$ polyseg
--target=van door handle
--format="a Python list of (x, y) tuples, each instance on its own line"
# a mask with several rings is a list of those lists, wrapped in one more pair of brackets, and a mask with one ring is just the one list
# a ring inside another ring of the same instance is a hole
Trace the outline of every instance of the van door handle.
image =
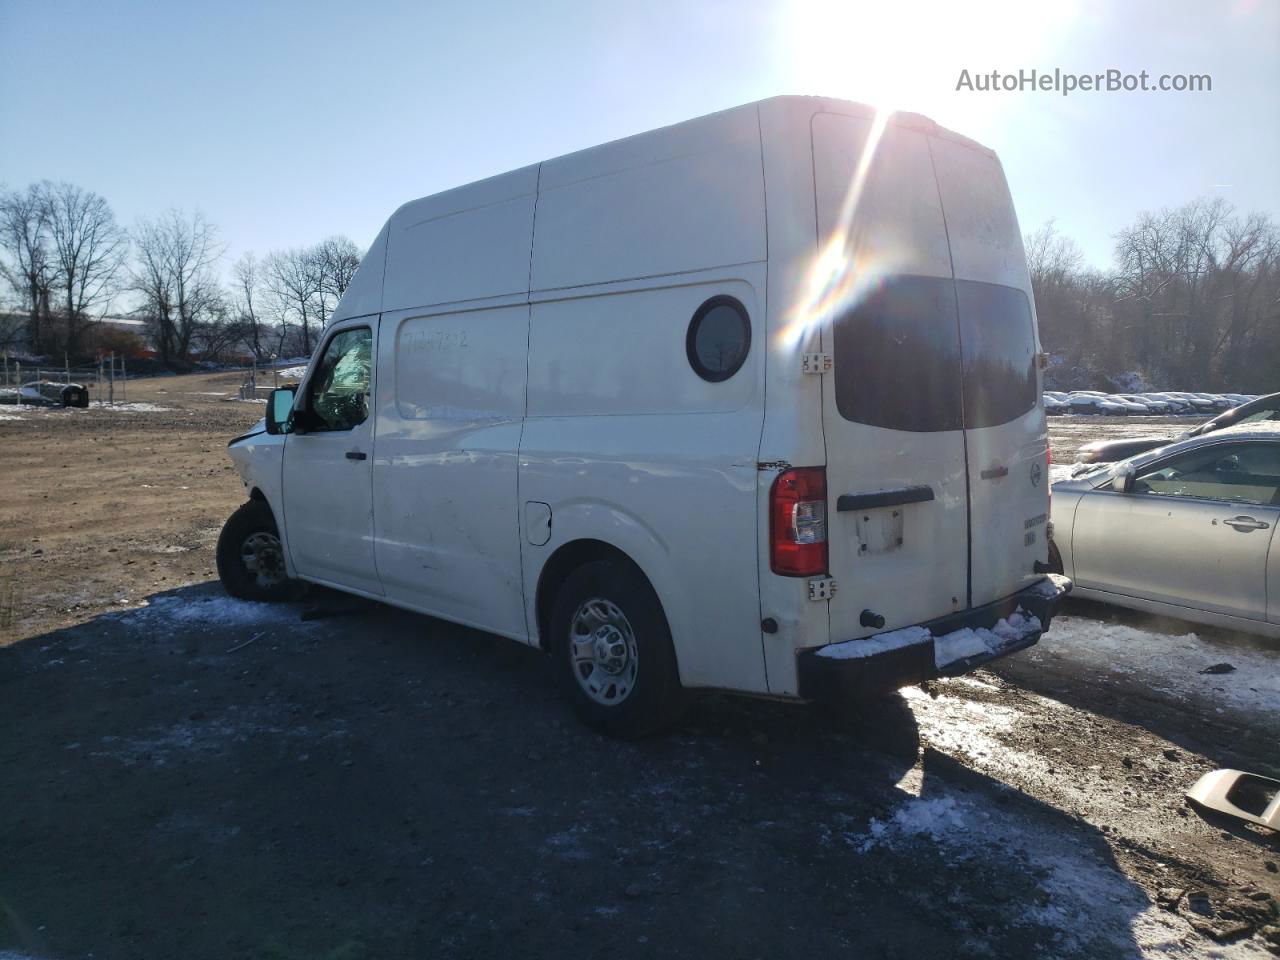
[(1270, 524), (1251, 517), (1243, 516), (1238, 516), (1223, 521), (1223, 523), (1234, 528), (1239, 532), (1246, 532), (1269, 528)]
[(346, 459), (353, 460), (362, 461), (367, 459), (367, 454), (360, 451), (348, 451), (345, 455)]
[(1009, 471), (1007, 466), (1002, 465), (982, 470), (980, 473), (981, 479), (995, 479), (1007, 476)]
[(889, 489), (865, 493), (840, 495), (837, 500), (837, 512), (855, 511), (931, 501), (936, 498), (933, 490), (930, 486), (920, 485)]

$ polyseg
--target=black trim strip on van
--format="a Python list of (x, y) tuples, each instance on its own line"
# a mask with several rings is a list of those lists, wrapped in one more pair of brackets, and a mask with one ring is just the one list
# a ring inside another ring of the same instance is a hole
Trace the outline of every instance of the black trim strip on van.
[(837, 511), (844, 512), (930, 501), (936, 499), (932, 487), (921, 485), (883, 490), (870, 493), (840, 495), (837, 501)]

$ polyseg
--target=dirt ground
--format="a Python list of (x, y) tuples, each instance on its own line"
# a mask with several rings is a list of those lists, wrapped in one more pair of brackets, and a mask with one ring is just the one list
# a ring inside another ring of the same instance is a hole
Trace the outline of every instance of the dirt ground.
[[(130, 382), (131, 410), (0, 410), (0, 883), (0, 958), (329, 958), (530, 956), (1257, 957), (1280, 953), (1280, 844), (1274, 834), (1195, 813), (1181, 796), (1202, 772), (1228, 765), (1280, 777), (1280, 651), (1265, 643), (1076, 602), (1037, 646), (988, 670), (839, 715), (760, 701), (707, 695), (674, 734), (638, 743), (609, 742), (580, 727), (556, 694), (541, 655), (507, 641), (401, 611), (318, 593), (295, 605), (261, 606), (228, 600), (214, 581), (212, 547), (223, 519), (243, 499), (224, 444), (259, 418), (263, 406), (233, 401), (235, 374)], [(1050, 422), (1059, 465), (1083, 439), (1145, 430), (1146, 423), (1060, 418)], [(1169, 646), (1149, 663), (1105, 654), (1110, 641)], [(1194, 667), (1227, 660), (1241, 668), (1230, 676), (1203, 675)]]

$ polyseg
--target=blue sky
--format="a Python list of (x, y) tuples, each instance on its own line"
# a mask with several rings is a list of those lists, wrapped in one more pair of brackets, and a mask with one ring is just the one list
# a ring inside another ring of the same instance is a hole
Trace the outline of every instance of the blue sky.
[[(215, 2), (0, 0), (0, 34), (4, 47), (0, 181), (11, 187), (44, 178), (69, 180), (103, 194), (126, 225), (171, 207), (200, 210), (218, 225), (229, 261), (242, 252), (302, 245), (339, 232), (367, 245), (389, 213), (405, 200), (604, 141), (779, 93), (818, 93), (920, 111), (997, 149), (1005, 164), (1024, 231), (1053, 217), (1099, 266), (1109, 261), (1113, 234), (1141, 211), (1219, 194), (1240, 208), (1280, 215), (1280, 2), (1273, 0), (1130, 2), (851, 3), (828, 0), (585, 2)], [(955, 90), (960, 71), (1055, 69), (1082, 73), (1106, 70), (1211, 74), (1211, 93), (981, 93)]]

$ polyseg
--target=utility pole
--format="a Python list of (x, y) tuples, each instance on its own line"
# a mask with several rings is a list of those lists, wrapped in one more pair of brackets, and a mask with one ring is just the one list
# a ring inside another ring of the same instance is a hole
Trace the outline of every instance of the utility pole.
[(110, 355), (109, 360), (109, 402), (113, 407), (114, 403), (114, 382), (115, 360), (114, 350)]

